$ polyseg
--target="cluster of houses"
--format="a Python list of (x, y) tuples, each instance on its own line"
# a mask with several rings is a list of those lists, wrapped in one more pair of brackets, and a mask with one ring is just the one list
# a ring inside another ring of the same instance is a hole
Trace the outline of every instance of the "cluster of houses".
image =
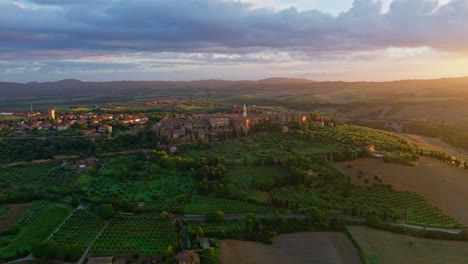
[(31, 131), (39, 130), (46, 131), (50, 130), (65, 131), (70, 129), (74, 124), (78, 124), (85, 128), (92, 128), (90, 129), (81, 129), (81, 133), (86, 136), (90, 136), (97, 137), (104, 134), (109, 134), (113, 133), (112, 126), (108, 123), (113, 122), (124, 124), (143, 125), (148, 122), (148, 117), (142, 115), (120, 114), (115, 115), (109, 114), (98, 114), (94, 113), (76, 114), (55, 115), (55, 110), (51, 109), (47, 116), (38, 112), (14, 113), (9, 113), (7, 114), (13, 117), (17, 117), (16, 121), (14, 118), (9, 123), (0, 124), (0, 131), (9, 130), (9, 136), (29, 136)]
[(110, 121), (114, 121), (118, 123), (125, 124), (144, 124), (148, 122), (148, 117), (142, 115), (120, 114), (116, 115), (108, 114), (98, 114), (92, 112), (84, 114), (68, 114), (59, 116), (55, 119), (57, 122), (57, 130), (65, 130), (69, 128), (73, 124), (77, 123), (81, 124), (85, 126), (98, 126), (99, 133), (103, 133), (112, 132), (112, 127), (106, 124)]

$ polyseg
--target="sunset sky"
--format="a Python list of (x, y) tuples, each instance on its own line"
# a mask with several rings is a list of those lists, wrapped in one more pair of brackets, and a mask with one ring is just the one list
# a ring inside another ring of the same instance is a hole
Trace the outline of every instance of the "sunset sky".
[(43, 0), (0, 0), (0, 81), (26, 82), (35, 81), (52, 81), (70, 78), (92, 81), (129, 80), (261, 79), (271, 77), (291, 77), (318, 80), (370, 81), (468, 76), (468, 0), (462, 0), (295, 0)]

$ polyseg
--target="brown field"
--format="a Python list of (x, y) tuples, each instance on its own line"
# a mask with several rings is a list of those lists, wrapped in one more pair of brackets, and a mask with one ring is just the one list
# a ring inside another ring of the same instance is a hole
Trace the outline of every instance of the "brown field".
[(352, 236), (368, 255), (371, 264), (404, 264), (408, 263), (415, 264), (464, 264), (468, 263), (468, 242), (454, 241), (436, 240), (417, 238), (388, 232), (369, 228), (362, 226), (352, 226), (347, 228)]
[[(422, 157), (420, 164), (414, 167), (396, 164), (385, 163), (380, 159), (364, 158), (353, 161), (341, 162), (334, 164), (338, 169), (346, 175), (350, 176), (353, 183), (365, 186), (376, 182), (373, 179), (375, 175), (380, 176), (385, 184), (391, 184), (396, 190), (409, 191), (413, 191), (423, 195), (426, 199), (465, 226), (468, 226), (468, 187), (468, 171), (427, 157)], [(364, 171), (365, 175), (362, 179), (357, 178), (358, 171), (361, 169)], [(369, 184), (364, 183), (365, 178), (370, 180)], [(347, 164), (351, 164), (353, 168), (347, 168)]]
[(326, 232), (315, 232), (311, 233), (298, 233), (281, 235), (273, 239), (273, 245), (269, 245), (253, 242), (230, 240), (221, 241), (222, 259), (222, 264), (254, 264), (259, 263), (282, 264), (303, 264), (324, 263), (337, 264), (341, 263), (346, 264), (362, 263), (358, 251), (352, 244), (345, 235), (340, 233)]
[(28, 208), (29, 204), (13, 204), (12, 206), (11, 204), (11, 209), (9, 214), (4, 220), (0, 222), (0, 231), (8, 229), (11, 226), (16, 223), (26, 210)]

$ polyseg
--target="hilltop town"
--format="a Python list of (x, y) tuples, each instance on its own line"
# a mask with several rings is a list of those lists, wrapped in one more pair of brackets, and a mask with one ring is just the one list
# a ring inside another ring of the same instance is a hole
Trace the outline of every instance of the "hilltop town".
[[(3, 121), (0, 125), (0, 130), (6, 137), (50, 136), (79, 134), (86, 137), (97, 138), (106, 137), (110, 139), (122, 133), (135, 134), (141, 129), (148, 128), (165, 143), (179, 143), (199, 141), (219, 141), (223, 139), (243, 136), (262, 129), (267, 125), (277, 127), (286, 132), (293, 123), (304, 123), (312, 118), (315, 126), (320, 127), (328, 126), (333, 127), (334, 123), (317, 112), (313, 114), (295, 111), (250, 113), (247, 106), (243, 105), (242, 110), (234, 105), (232, 113), (200, 114), (196, 113), (188, 114), (175, 114), (163, 116), (152, 122), (146, 114), (100, 113), (93, 112), (83, 113), (57, 113), (55, 109), (49, 109), (47, 113), (37, 112), (1, 113), (1, 115), (9, 117), (8, 122)], [(118, 127), (117, 131), (112, 127)]]

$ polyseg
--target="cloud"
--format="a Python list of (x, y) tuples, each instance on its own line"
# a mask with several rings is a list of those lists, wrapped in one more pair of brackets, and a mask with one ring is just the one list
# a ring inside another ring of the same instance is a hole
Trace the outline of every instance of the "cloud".
[(78, 72), (82, 73), (111, 72), (120, 72), (134, 70), (138, 70), (140, 66), (139, 64), (125, 63), (115, 63), (107, 62), (109, 63), (89, 61), (71, 61), (64, 60), (60, 61), (19, 61), (0, 63), (0, 74), (29, 74), (33, 73), (44, 74), (72, 74)]
[[(12, 1), (0, 1), (0, 75), (21, 80), (27, 76), (30, 80), (62, 76), (69, 78), (84, 76), (89, 79), (95, 79), (94, 75), (107, 76), (114, 79), (130, 76), (148, 79), (164, 76), (175, 79), (205, 78), (260, 78), (277, 75), (297, 77), (294, 73), (328, 76), (325, 71), (333, 72), (335, 77), (341, 72), (349, 73), (356, 63), (367, 66), (366, 70), (377, 68), (375, 61), (397, 64), (414, 61), (419, 69), (431, 60), (442, 62), (452, 61), (462, 53), (468, 53), (468, 0), (444, 0), (443, 5), (437, 0), (355, 0), (349, 9), (340, 13), (328, 13), (324, 11), (304, 8), (311, 0), (120, 0), (17, 0)], [(302, 8), (290, 7), (301, 2)], [(443, 69), (430, 68), (435, 72)], [(456, 65), (465, 65), (463, 61)]]
[(336, 16), (316, 10), (300, 11), (294, 8), (275, 10), (260, 8), (252, 9), (250, 4), (212, 0), (139, 0), (87, 1), (29, 0), (38, 6), (33, 9), (24, 8), (27, 3), (18, 6), (17, 2), (1, 2), (0, 7), (2, 14), (0, 21), (1, 51), (3, 56), (20, 56), (26, 50), (48, 53), (59, 50), (79, 50), (85, 53), (100, 53), (126, 51), (218, 52), (237, 53), (251, 49), (282, 49), (287, 48), (292, 50), (329, 52), (380, 49), (392, 46), (399, 47), (409, 47), (428, 46), (436, 49), (465, 52), (468, 46), (468, 3), (464, 0), (454, 0), (440, 8), (437, 0), (396, 0), (391, 3), (389, 11), (382, 14), (382, 3), (376, 0), (355, 0), (351, 9)]

